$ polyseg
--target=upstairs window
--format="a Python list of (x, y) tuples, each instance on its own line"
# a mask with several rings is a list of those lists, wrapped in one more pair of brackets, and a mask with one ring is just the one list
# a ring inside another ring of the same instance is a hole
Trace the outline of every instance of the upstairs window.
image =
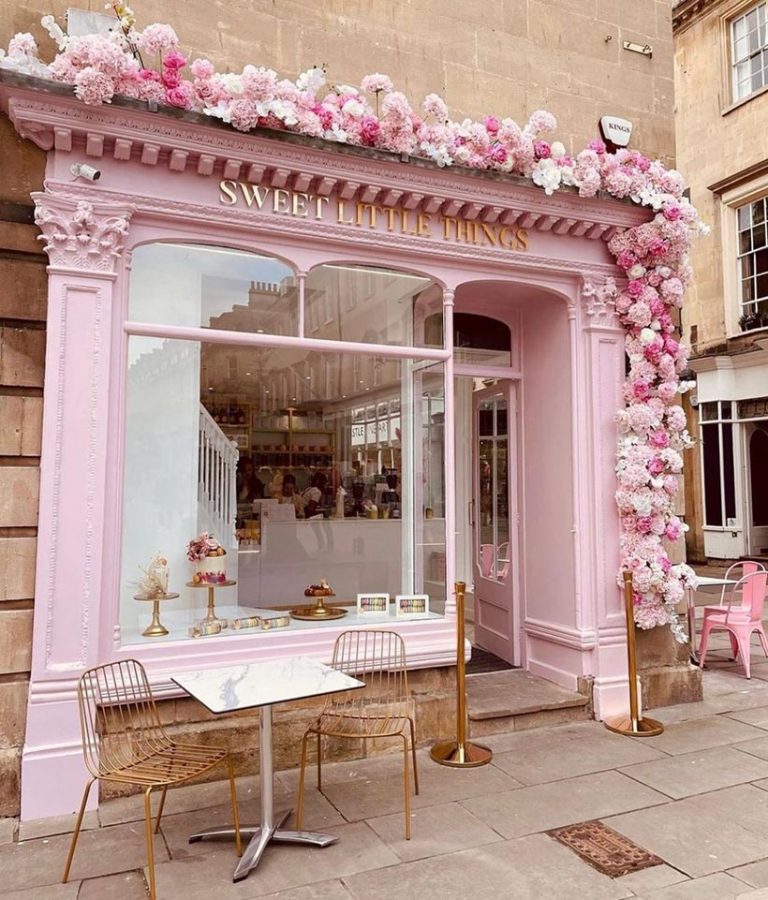
[(740, 294), (739, 325), (744, 332), (768, 326), (768, 198), (762, 198), (738, 209), (738, 223)]
[(733, 77), (733, 100), (737, 101), (756, 93), (768, 84), (768, 35), (767, 31), (768, 3), (761, 2), (751, 8), (748, 12), (731, 22), (731, 53)]

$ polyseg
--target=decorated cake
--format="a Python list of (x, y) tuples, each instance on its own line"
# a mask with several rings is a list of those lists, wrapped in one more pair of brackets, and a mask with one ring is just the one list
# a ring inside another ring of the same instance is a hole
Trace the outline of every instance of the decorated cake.
[(319, 584), (310, 584), (304, 591), (304, 596), (309, 597), (321, 597), (334, 596), (334, 592), (325, 578), (322, 578)]
[(226, 551), (217, 539), (211, 534), (204, 532), (189, 542), (187, 554), (190, 561), (196, 563), (196, 571), (192, 579), (194, 583), (211, 584), (221, 584), (227, 581)]

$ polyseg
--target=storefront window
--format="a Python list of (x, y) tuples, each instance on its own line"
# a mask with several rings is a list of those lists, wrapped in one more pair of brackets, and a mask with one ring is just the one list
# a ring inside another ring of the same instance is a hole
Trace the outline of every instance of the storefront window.
[(210, 328), (220, 330), (298, 336), (298, 294), (293, 271), (284, 263), (272, 258), (223, 248), (195, 245), (157, 243), (138, 247), (134, 252), (128, 310), (128, 320), (162, 325)]
[(412, 346), (443, 347), (442, 335), (425, 345), (419, 338), (419, 329), (413, 327), (420, 308), (431, 300), (440, 299), (442, 293), (430, 278), (382, 268), (335, 264), (319, 266), (308, 274), (305, 289), (305, 332), (308, 337), (352, 342)]
[[(187, 542), (203, 532), (212, 533), (223, 548), (219, 568), (233, 584), (214, 588), (216, 617), (231, 621), (257, 616), (270, 620), (306, 602), (304, 589), (325, 579), (336, 593), (331, 602), (349, 609), (347, 621), (355, 623), (358, 593), (391, 594), (393, 619), (396, 594), (427, 594), (431, 610), (441, 609), (445, 596), (445, 392), (443, 362), (346, 352), (325, 352), (298, 344), (293, 349), (131, 335), (128, 341), (122, 540), (121, 621), (123, 643), (194, 639), (194, 628), (206, 616), (207, 590), (190, 587), (200, 567), (187, 559)], [(163, 602), (161, 612), (168, 636), (143, 636), (150, 617), (147, 604), (136, 600), (138, 581), (154, 556), (166, 560), (169, 572), (168, 590), (181, 596)], [(131, 303), (134, 308), (147, 301), (132, 295), (150, 286), (139, 258), (135, 259)], [(210, 309), (221, 305), (214, 282), (207, 287)], [(323, 627), (315, 623), (289, 620), (288, 628)], [(153, 268), (157, 257), (147, 252), (146, 264)]]
[[(457, 363), (484, 366), (497, 366), (510, 367), (512, 363), (512, 341), (510, 328), (499, 320), (476, 314), (455, 312), (453, 317), (454, 325), (454, 358)], [(437, 341), (442, 342), (443, 322), (442, 312), (429, 315), (425, 323), (426, 344), (433, 347)]]

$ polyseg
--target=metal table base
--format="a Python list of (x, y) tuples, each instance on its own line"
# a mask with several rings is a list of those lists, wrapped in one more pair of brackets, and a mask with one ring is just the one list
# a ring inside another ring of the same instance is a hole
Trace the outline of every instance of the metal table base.
[[(291, 809), (274, 815), (274, 785), (272, 731), (272, 705), (260, 706), (259, 746), (260, 760), (261, 825), (240, 827), (241, 836), (249, 841), (234, 871), (233, 881), (237, 882), (245, 878), (258, 864), (268, 844), (272, 841), (325, 847), (338, 841), (338, 835), (281, 828)], [(231, 826), (197, 832), (189, 837), (190, 843), (206, 839), (235, 841), (235, 830)]]

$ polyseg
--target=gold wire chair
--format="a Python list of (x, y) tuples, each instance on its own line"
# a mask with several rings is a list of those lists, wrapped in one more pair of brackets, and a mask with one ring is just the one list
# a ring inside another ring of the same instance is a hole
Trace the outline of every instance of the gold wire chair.
[(302, 829), (305, 772), (309, 737), (313, 734), (317, 736), (317, 789), (322, 792), (322, 737), (368, 740), (378, 738), (401, 737), (403, 741), (403, 775), (406, 839), (411, 839), (409, 769), (409, 738), (412, 762), (415, 794), (419, 793), (415, 740), (414, 705), (408, 689), (404, 642), (398, 633), (380, 630), (360, 630), (341, 633), (334, 644), (332, 667), (364, 682), (367, 687), (347, 694), (329, 696), (319, 717), (307, 730), (303, 738), (296, 814), (297, 830)]
[(78, 684), (78, 697), (85, 764), (92, 776), (85, 787), (61, 882), (67, 882), (78, 839), (89, 792), (95, 780), (139, 785), (145, 788), (144, 795), (150, 900), (156, 900), (156, 893), (151, 806), (151, 792), (158, 788), (162, 788), (154, 831), (158, 831), (168, 788), (198, 776), (222, 762), (227, 762), (237, 853), (242, 852), (233, 764), (226, 750), (197, 745), (177, 743), (170, 738), (162, 726), (145, 670), (139, 661), (131, 659), (92, 668), (83, 673)]

